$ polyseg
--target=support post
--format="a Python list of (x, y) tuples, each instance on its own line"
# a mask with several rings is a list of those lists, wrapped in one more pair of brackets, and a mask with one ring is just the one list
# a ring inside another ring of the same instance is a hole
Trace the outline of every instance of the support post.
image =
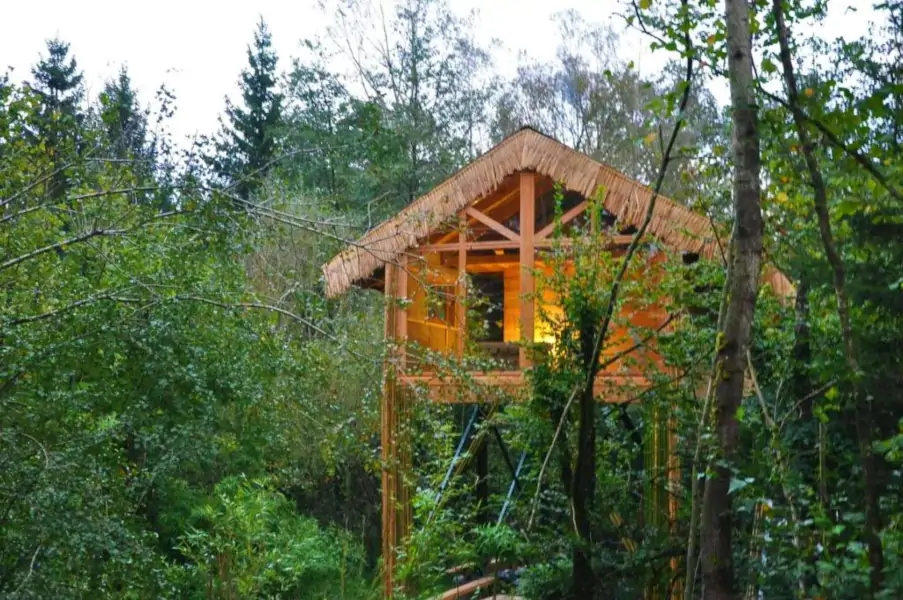
[(394, 575), (398, 551), (410, 529), (411, 519), (410, 492), (405, 478), (410, 469), (411, 453), (407, 431), (409, 420), (407, 394), (400, 382), (400, 374), (404, 369), (407, 332), (407, 310), (398, 304), (407, 294), (407, 273), (403, 258), (398, 265), (386, 264), (386, 311), (385, 338), (393, 346), (386, 358), (381, 415), (382, 503), (382, 542), (384, 598), (393, 597), (395, 584)]
[[(533, 295), (535, 289), (533, 272), (535, 263), (534, 244), (535, 216), (535, 174), (531, 172), (520, 172), (520, 259), (521, 333), (522, 340), (529, 343), (534, 340), (534, 315), (535, 309)], [(526, 350), (521, 347), (519, 355), (519, 367), (524, 368), (530, 365)]]
[(457, 265), (458, 271), (456, 287), (455, 318), (456, 330), (457, 334), (456, 341), (456, 355), (459, 359), (463, 358), (465, 348), (467, 324), (466, 321), (466, 301), (467, 297), (466, 282), (466, 266), (467, 262), (466, 231), (467, 222), (465, 217), (461, 215), (459, 225), (460, 227), (458, 243), (458, 261)]
[[(381, 484), (381, 509), (382, 523), (381, 534), (383, 566), (383, 597), (387, 599), (392, 597), (394, 588), (395, 552), (397, 541), (395, 534), (395, 460), (394, 431), (395, 417), (394, 412), (397, 381), (393, 361), (393, 357), (390, 346), (384, 367), (384, 386), (380, 410), (381, 424), (380, 444), (382, 469)], [(385, 339), (387, 344), (391, 345), (395, 338), (396, 304), (395, 298), (396, 282), (396, 266), (388, 263), (385, 270)]]
[[(678, 499), (681, 485), (680, 468), (677, 443), (677, 421), (675, 415), (675, 406), (672, 404), (668, 422), (668, 465), (669, 469), (668, 476), (668, 516), (671, 534), (675, 534), (678, 530)], [(675, 580), (679, 580), (680, 562), (674, 556), (670, 561), (670, 566)], [(683, 600), (683, 587), (675, 584), (670, 596), (674, 600)]]
[[(398, 356), (396, 363), (400, 369), (404, 370), (406, 359), (406, 353), (405, 348), (407, 337), (407, 307), (399, 306), (396, 301), (396, 323), (395, 338), (399, 348)], [(396, 300), (401, 301), (407, 299), (408, 291), (408, 283), (407, 260), (405, 256), (401, 256), (398, 260), (398, 265), (394, 270), (396, 274)]]

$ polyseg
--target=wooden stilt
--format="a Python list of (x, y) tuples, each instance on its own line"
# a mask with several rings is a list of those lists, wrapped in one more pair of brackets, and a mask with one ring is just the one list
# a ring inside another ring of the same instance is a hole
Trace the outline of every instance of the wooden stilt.
[[(677, 423), (673, 404), (668, 422), (668, 518), (672, 535), (678, 531), (678, 500), (680, 492), (680, 467), (677, 449)], [(674, 600), (682, 600), (683, 587), (677, 584), (669, 596)], [(679, 560), (675, 557), (670, 560), (671, 574), (678, 575), (680, 568)]]
[[(395, 495), (395, 459), (394, 430), (395, 418), (394, 414), (397, 379), (393, 362), (392, 352), (388, 352), (384, 369), (384, 386), (380, 410), (381, 422), (381, 459), (382, 465), (381, 490), (383, 581), (383, 598), (390, 599), (394, 592), (395, 549), (397, 543), (395, 528), (394, 509), (396, 500)], [(396, 283), (395, 265), (389, 264), (386, 268), (386, 283), (385, 338), (390, 345), (394, 342), (396, 307), (395, 297)]]
[(467, 240), (466, 231), (466, 219), (462, 216), (459, 223), (460, 227), (458, 245), (458, 255), (455, 311), (456, 341), (456, 356), (463, 359), (465, 347), (467, 325), (466, 320), (466, 299), (467, 301), (466, 278), (467, 250), (466, 244)]
[[(522, 300), (521, 311), (521, 338), (526, 342), (532, 342), (534, 338), (534, 318), (535, 306), (532, 297), (534, 290), (534, 278), (533, 271), (535, 263), (534, 246), (535, 216), (535, 172), (521, 172), (520, 177), (520, 214), (519, 218), (520, 228), (520, 293)], [(519, 355), (519, 364), (521, 368), (528, 367), (530, 363), (525, 349), (521, 347)], [(529, 301), (523, 299), (530, 296)]]
[(411, 452), (408, 432), (410, 421), (408, 395), (400, 382), (405, 366), (405, 343), (407, 336), (407, 312), (398, 301), (406, 297), (408, 276), (403, 260), (399, 265), (386, 265), (386, 337), (393, 346), (393, 351), (388, 353), (385, 368), (384, 390), (381, 408), (382, 507), (382, 541), (384, 598), (392, 598), (395, 586), (394, 572), (396, 567), (397, 554), (410, 530), (411, 520), (410, 488), (406, 480), (411, 467)]

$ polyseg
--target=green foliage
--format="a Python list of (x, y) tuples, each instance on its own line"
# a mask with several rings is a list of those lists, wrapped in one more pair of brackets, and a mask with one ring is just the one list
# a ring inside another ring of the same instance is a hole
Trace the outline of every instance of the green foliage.
[(248, 67), (241, 71), (240, 82), (242, 105), (236, 105), (227, 99), (225, 111), (225, 121), (222, 125), (222, 131), (216, 145), (217, 154), (212, 163), (219, 178), (227, 184), (235, 188), (238, 195), (244, 198), (257, 189), (280, 150), (280, 143), (276, 136), (281, 120), (283, 96), (277, 87), (277, 57), (272, 47), (272, 37), (265, 22), (261, 18), (255, 30), (253, 44), (247, 47)]
[[(380, 352), (377, 304), (364, 297), (329, 306), (319, 297), (317, 268), (335, 246), (312, 243), (322, 236), (235, 214), (231, 197), (198, 182), (198, 163), (175, 153), (164, 129), (172, 98), (162, 93), (152, 110), (162, 121), (152, 139), (145, 136), (146, 117), (125, 72), (105, 87), (96, 106), (71, 99), (72, 118), (48, 110), (48, 93), (4, 82), (0, 92), (0, 195), (3, 203), (0, 283), (5, 291), (0, 311), (0, 403), (3, 414), (0, 522), (0, 594), (27, 597), (144, 598), (230, 596), (238, 582), (207, 579), (207, 556), (231, 535), (266, 541), (271, 571), (246, 550), (231, 566), (246, 597), (299, 597), (366, 597), (378, 538), (373, 456)], [(56, 146), (31, 133), (49, 118)], [(339, 487), (330, 511), (316, 511), (327, 491)], [(266, 479), (269, 487), (242, 486), (235, 478)], [(265, 277), (274, 282), (295, 281), (277, 291), (261, 283)], [(258, 511), (268, 511), (268, 521), (250, 518)], [(74, 58), (56, 61), (74, 67)]]
[(211, 598), (361, 598), (368, 592), (362, 581), (364, 558), (358, 542), (346, 533), (336, 529), (322, 530), (313, 519), (297, 515), (290, 501), (265, 482), (233, 477), (222, 481), (214, 488), (212, 501), (196, 509), (181, 538), (179, 549), (190, 562), (185, 575), (192, 581), (187, 585)]
[(143, 169), (146, 175), (152, 166), (152, 156), (148, 148), (147, 129), (148, 111), (142, 109), (139, 103), (137, 92), (134, 88), (127, 70), (124, 66), (120, 70), (116, 79), (106, 82), (99, 98), (100, 116), (110, 149), (117, 159), (145, 160), (144, 165), (136, 165), (136, 169)]
[[(146, 105), (124, 69), (93, 98), (67, 42), (53, 38), (24, 86), (0, 79), (0, 596), (40, 598), (371, 598), (379, 563), (379, 397), (385, 349), (381, 343), (384, 305), (377, 294), (358, 290), (336, 301), (323, 298), (320, 267), (336, 250), (461, 167), (494, 139), (528, 123), (644, 181), (654, 181), (681, 87), (675, 66), (691, 52), (699, 73), (664, 190), (708, 215), (725, 243), (732, 219), (728, 130), (710, 89), (723, 78), (727, 33), (719, 2), (638, 2), (627, 17), (666, 59), (660, 77), (647, 78), (617, 58), (618, 37), (571, 14), (559, 15), (559, 55), (547, 65), (525, 58), (511, 82), (494, 75), (491, 53), (473, 38), (473, 18), (460, 18), (441, 0), (403, 2), (380, 22), (370, 1), (328, 2), (334, 23), (280, 74), (267, 25), (259, 23), (240, 77), (241, 101), (227, 104), (218, 143), (184, 150), (165, 132), (176, 99), (165, 87)], [(833, 278), (812, 212), (813, 195), (785, 97), (774, 19), (761, 1), (754, 16), (767, 260), (791, 278), (799, 297), (794, 305), (761, 291), (754, 322), (748, 382), (737, 418), (741, 449), (732, 465), (735, 579), (751, 596), (868, 597), (872, 580), (864, 531), (866, 491), (877, 496), (885, 567), (877, 599), (902, 596), (901, 397), (903, 382), (901, 272), (902, 2), (877, 2), (878, 33), (866, 39), (834, 41), (800, 33), (821, 21), (830, 3), (785, 2), (805, 113), (828, 190), (830, 218), (844, 265), (860, 371), (850, 373), (843, 351)], [(493, 559), (524, 567), (515, 592), (529, 598), (563, 598), (572, 590), (574, 548), (587, 549), (605, 592), (627, 598), (682, 582), (690, 516), (700, 499), (690, 497), (691, 483), (724, 459), (699, 398), (709, 381), (724, 274), (723, 257), (666, 256), (654, 286), (648, 257), (665, 252), (647, 243), (625, 282), (602, 358), (639, 339), (655, 345), (669, 368), (658, 370), (629, 355), (623, 365), (643, 367), (654, 389), (617, 391), (643, 398), (640, 406), (593, 405), (589, 416), (570, 398), (587, 376), (587, 344), (604, 314), (619, 261), (599, 239), (554, 247), (538, 283), (562, 298), (561, 311), (541, 315), (558, 335), (554, 347), (532, 346), (531, 402), (490, 409), (476, 436), (485, 441), (498, 426), (514, 456), (527, 449), (530, 456), (504, 520), (495, 524), (510, 482), (506, 460), (493, 445), (488, 506), (475, 507), (470, 448), (438, 497), (466, 415), (459, 407), (415, 403), (407, 429), (415, 461), (415, 533), (403, 552), (398, 575), (413, 598), (449, 589), (448, 568), (470, 562), (485, 570)], [(589, 545), (575, 533), (575, 471), (582, 423), (594, 425)], [(864, 483), (856, 416), (865, 405), (873, 412), (877, 482)], [(471, 371), (499, 366), (469, 347), (464, 361), (428, 355), (438, 372), (467, 382)], [(662, 441), (672, 423), (682, 471), (678, 489), (668, 489)], [(657, 330), (628, 316), (657, 303), (679, 318), (679, 327)], [(338, 59), (355, 65), (351, 74), (337, 70)], [(698, 446), (700, 474), (688, 472)], [(693, 49), (682, 47), (689, 26)], [(504, 396), (487, 390), (487, 404)]]

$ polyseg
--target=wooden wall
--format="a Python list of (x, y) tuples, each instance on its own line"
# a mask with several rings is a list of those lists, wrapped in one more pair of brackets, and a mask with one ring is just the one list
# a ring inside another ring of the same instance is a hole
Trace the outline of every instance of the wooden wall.
[[(440, 264), (438, 254), (430, 254), (425, 256), (426, 265), (412, 265), (409, 270), (408, 279), (408, 297), (410, 301), (408, 309), (408, 340), (426, 348), (447, 353), (455, 348), (457, 336), (457, 330), (438, 320), (429, 318), (428, 309), (428, 288), (432, 286), (442, 286), (449, 287), (452, 294), (457, 275), (456, 271)], [(453, 302), (450, 308), (453, 312)]]
[(520, 341), (520, 306), (521, 302), (520, 293), (520, 275), (518, 267), (508, 267), (503, 271), (504, 291), (503, 299), (504, 303), (504, 316), (503, 320), (504, 332), (504, 341), (512, 343)]
[[(456, 346), (458, 330), (427, 316), (427, 286), (453, 286), (457, 278), (457, 270), (440, 263), (438, 254), (425, 255), (426, 266), (411, 266), (408, 278), (408, 295), (411, 301), (408, 311), (408, 340), (436, 351), (453, 352)], [(521, 267), (509, 264), (501, 268), (504, 285), (504, 342), (515, 343), (520, 341), (520, 321), (522, 302), (520, 287)], [(554, 293), (548, 289), (540, 291), (539, 298), (541, 309), (536, 311), (534, 339), (538, 341), (553, 339), (557, 331), (553, 320), (562, 317), (562, 310)], [(618, 320), (627, 319), (634, 328), (658, 328), (668, 317), (662, 306), (650, 306), (643, 302), (632, 302), (628, 300), (623, 303)], [(608, 357), (628, 349), (637, 342), (637, 334), (631, 335), (630, 327), (613, 323), (610, 329), (609, 340), (601, 358), (604, 363)], [(604, 372), (638, 374), (642, 372), (642, 365), (653, 361), (660, 364), (660, 358), (648, 350), (633, 352), (631, 361), (620, 361), (606, 367)], [(658, 270), (655, 265), (665, 257), (662, 252), (652, 259), (642, 255), (635, 257), (637, 263), (633, 270), (634, 276), (653, 284)], [(551, 267), (539, 263), (536, 268), (546, 277), (551, 275)], [(550, 316), (553, 322), (543, 319), (544, 314)], [(537, 284), (544, 278), (538, 276)], [(635, 363), (628, 367), (627, 362)]]

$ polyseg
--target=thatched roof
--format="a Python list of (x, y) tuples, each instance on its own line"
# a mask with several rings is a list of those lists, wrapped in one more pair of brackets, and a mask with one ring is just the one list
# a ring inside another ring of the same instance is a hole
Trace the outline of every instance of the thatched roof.
[[(495, 191), (508, 176), (520, 171), (535, 171), (586, 197), (592, 197), (601, 186), (606, 190), (605, 208), (616, 217), (621, 225), (640, 226), (653, 193), (649, 187), (531, 128), (522, 128), (403, 209), (399, 214), (374, 228), (323, 266), (327, 295), (333, 297), (346, 292), (352, 285), (369, 277), (386, 264), (397, 260), (405, 252), (415, 247), (440, 225), (452, 218), (462, 209)], [(717, 242), (709, 219), (661, 195), (657, 199), (648, 233), (670, 248), (712, 258), (718, 250)], [(792, 294), (792, 286), (784, 275), (773, 270), (765, 277), (779, 295)]]

